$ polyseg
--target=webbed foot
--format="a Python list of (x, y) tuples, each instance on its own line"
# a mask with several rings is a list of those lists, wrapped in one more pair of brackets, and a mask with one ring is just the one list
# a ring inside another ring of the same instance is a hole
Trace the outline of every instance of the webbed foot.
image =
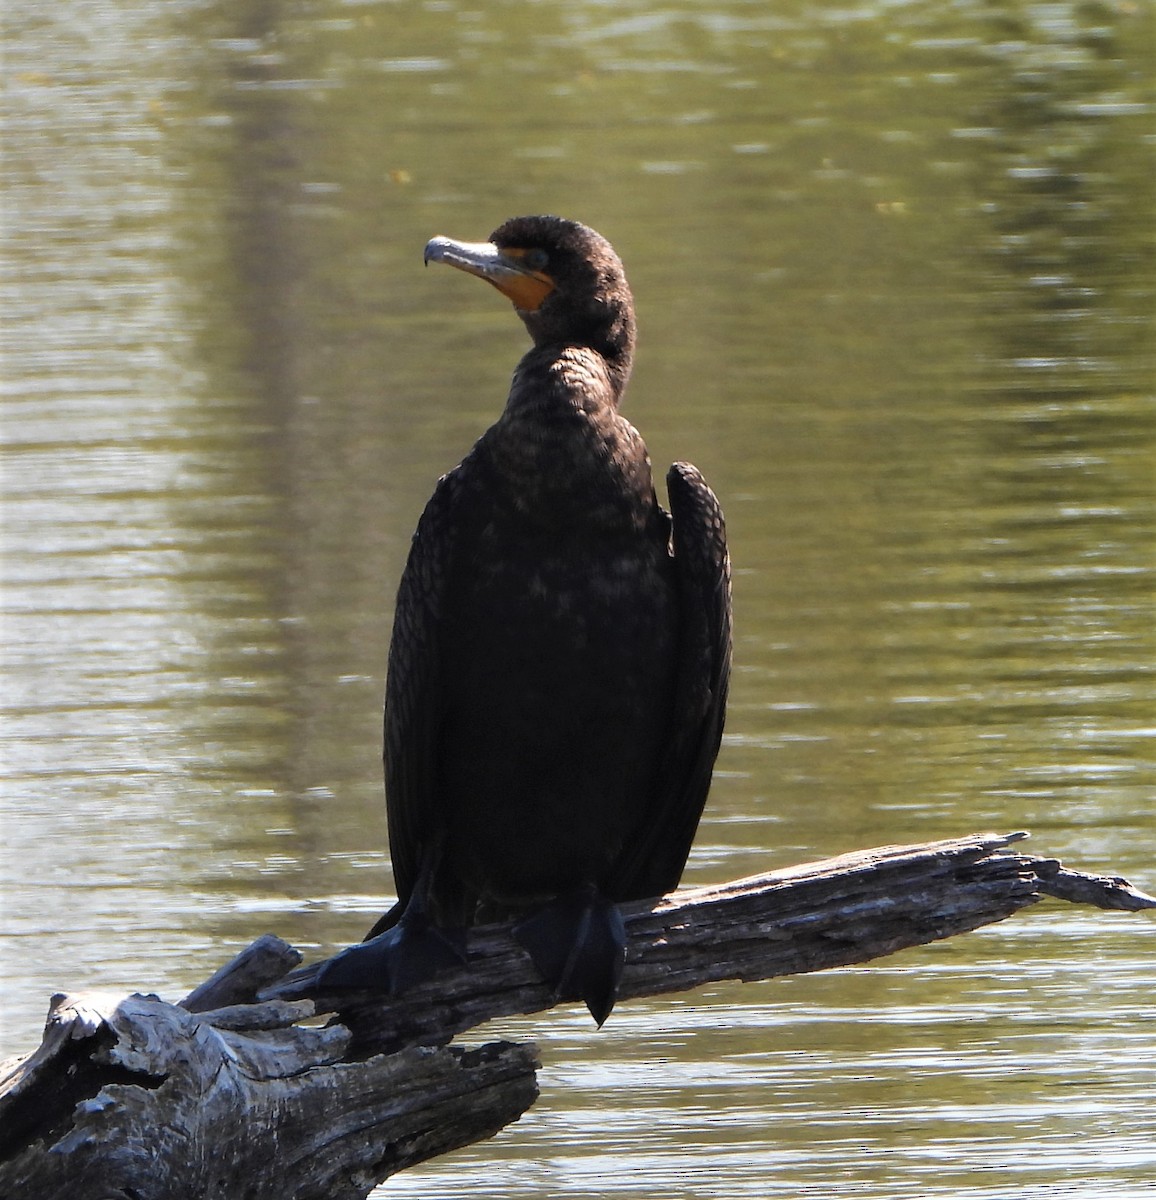
[(395, 994), (428, 980), (440, 971), (465, 964), (465, 931), (461, 929), (442, 929), (433, 925), (423, 915), (404, 916), (397, 924), (371, 939), (345, 949), (331, 959), (318, 973), (317, 984), (320, 988), (355, 988), (380, 991)]

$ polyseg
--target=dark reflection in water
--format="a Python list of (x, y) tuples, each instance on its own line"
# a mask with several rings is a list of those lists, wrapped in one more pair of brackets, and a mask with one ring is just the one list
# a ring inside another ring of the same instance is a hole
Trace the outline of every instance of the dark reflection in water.
[(1141, 214), (1152, 199), (1151, 179), (1137, 145), (1135, 67), (1121, 52), (1120, 29), (1102, 22), (1109, 9), (1083, 9), (1046, 44), (1035, 43), (1024, 19), (1004, 25), (1003, 34), (1025, 45), (1005, 73), (1006, 86), (985, 97), (966, 133), (980, 148), (975, 163), (984, 268), (979, 321), (991, 346), (983, 369), (985, 529), (979, 581), (990, 597), (984, 626), (994, 661), (995, 697), (1012, 697), (1020, 714), (1048, 734), (1054, 751), (1035, 763), (1016, 763), (1007, 790), (1024, 798), (1036, 828), (1058, 812), (1080, 823), (1130, 829), (1142, 839), (1148, 823), (1145, 778), (1134, 771), (1136, 742), (1152, 732), (1152, 476), (1151, 244)]
[[(5, 407), (5, 978), (0, 1002), (7, 1052), (28, 1048), (52, 991), (93, 986), (182, 992), (257, 933), (272, 928), (316, 953), (360, 935), (389, 889), (378, 755), (382, 678), (394, 588), (417, 515), (434, 483), (496, 414), (524, 336), (505, 305), (469, 280), (421, 272), (420, 247), (435, 232), (477, 239), (515, 211), (562, 211), (600, 227), (622, 251), (640, 308), (641, 350), (627, 405), (659, 464), (684, 456), (702, 466), (726, 503), (736, 564), (737, 667), (726, 747), (688, 879), (711, 881), (855, 847), (991, 828), (1033, 828), (1039, 849), (1152, 887), (1154, 714), (1151, 10), (1128, 4), (814, 6), (386, 3), (124, 5), (81, 0), (58, 13), (18, 3), (9, 19)], [(391, 1183), (386, 1194), (950, 1197), (1140, 1197), (1153, 1176), (1152, 922), (1044, 907), (1004, 927), (862, 969), (626, 1007), (600, 1035), (577, 1012), (506, 1024), (501, 1032), (540, 1039), (547, 1064), (542, 1103), (501, 1138)]]

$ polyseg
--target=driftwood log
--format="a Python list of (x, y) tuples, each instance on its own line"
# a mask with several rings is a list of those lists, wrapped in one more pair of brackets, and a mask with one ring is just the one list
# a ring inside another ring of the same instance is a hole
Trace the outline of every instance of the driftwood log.
[[(315, 991), (318, 964), (298, 969), (299, 953), (267, 934), (177, 1005), (150, 996), (54, 997), (42, 1045), (31, 1057), (0, 1069), (0, 1200), (355, 1200), (394, 1172), (492, 1134), (519, 1117), (537, 1096), (535, 1046), (496, 1042), (469, 1050), (448, 1044), (454, 1035), (496, 1016), (540, 1011), (555, 1002), (503, 925), (471, 931), (468, 964), (398, 997)], [(752, 980), (860, 963), (999, 921), (1046, 896), (1120, 910), (1156, 909), (1156, 901), (1120, 879), (1088, 875), (1012, 849), (1024, 835), (984, 835), (914, 846), (881, 848), (624, 907), (629, 946), (619, 999), (679, 991), (723, 979)]]

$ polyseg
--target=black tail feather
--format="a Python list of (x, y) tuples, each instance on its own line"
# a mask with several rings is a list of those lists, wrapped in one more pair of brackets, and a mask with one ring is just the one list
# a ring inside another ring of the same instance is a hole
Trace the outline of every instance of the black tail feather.
[(559, 898), (516, 925), (513, 930), (515, 938), (526, 950), (559, 1001), (582, 1000), (600, 1027), (613, 1009), (625, 958), (626, 942), (625, 926), (617, 906), (603, 897), (592, 887)]

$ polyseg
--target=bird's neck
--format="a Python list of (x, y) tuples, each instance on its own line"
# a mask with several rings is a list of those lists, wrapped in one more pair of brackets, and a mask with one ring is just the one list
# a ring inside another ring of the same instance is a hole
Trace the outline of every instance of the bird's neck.
[(654, 499), (649, 460), (641, 437), (616, 410), (620, 393), (606, 359), (585, 347), (565, 347), (553, 353), (539, 346), (526, 355), (518, 366), (504, 413), (479, 442), (479, 451), (513, 507), (538, 524), (551, 523), (564, 527), (638, 528), (651, 520)]
[(536, 346), (525, 355), (516, 368), (507, 405), (507, 411), (541, 410), (543, 416), (574, 411), (590, 414), (606, 410), (616, 411), (630, 375), (631, 364), (629, 356), (610, 357), (587, 346), (568, 345)]

